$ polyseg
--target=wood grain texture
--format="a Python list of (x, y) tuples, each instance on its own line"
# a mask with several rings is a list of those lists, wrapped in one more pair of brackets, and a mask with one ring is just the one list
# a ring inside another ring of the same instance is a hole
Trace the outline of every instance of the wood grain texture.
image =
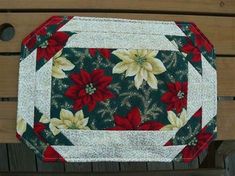
[(160, 0), (156, 1), (150, 0), (104, 0), (100, 1), (96, 0), (78, 0), (80, 1), (74, 0), (68, 0), (64, 1), (56, 0), (42, 0), (38, 1), (30, 0), (0, 0), (0, 9), (6, 10), (7, 9), (12, 9), (23, 10), (21, 9), (34, 10), (40, 9), (49, 10), (63, 9), (74, 10), (85, 10), (83, 9), (96, 10), (129, 10), (153, 11), (178, 12), (186, 12), (215, 13), (230, 14), (234, 14), (235, 4), (234, 0), (222, 0), (224, 1), (216, 0), (213, 1), (209, 0)]
[(68, 172), (80, 172), (78, 173), (83, 172), (91, 172), (92, 170), (92, 164), (90, 163), (65, 163), (65, 171)]
[(41, 160), (42, 159), (37, 158), (37, 171), (40, 172), (63, 172), (65, 171), (64, 164), (65, 163), (58, 162), (54, 162), (46, 163)]
[(123, 172), (139, 171), (139, 172), (143, 171), (147, 171), (147, 163), (145, 162), (121, 162), (120, 165), (120, 170)]
[(0, 172), (5, 172), (9, 171), (8, 158), (7, 148), (6, 144), (0, 144)]
[(0, 90), (0, 97), (16, 97), (17, 93), (18, 79), (19, 61), (19, 56), (0, 56), (0, 85), (1, 83)]
[(96, 162), (92, 163), (92, 171), (95, 172), (118, 172), (120, 171), (119, 164), (118, 162)]
[(235, 164), (235, 153), (234, 153), (230, 155), (225, 158), (226, 171), (228, 175), (229, 176), (234, 176), (235, 174), (235, 166), (234, 168)]
[(43, 173), (42, 172), (36, 173), (0, 173), (0, 176), (79, 176), (102, 176), (144, 176), (142, 175), (147, 176), (227, 176), (224, 169), (200, 169), (195, 170), (190, 170), (168, 171), (164, 171), (144, 172), (131, 172), (107, 173), (78, 173), (80, 174), (74, 173)]
[(235, 140), (235, 117), (235, 101), (220, 101), (218, 105), (218, 113), (217, 120), (218, 138), (220, 140)]
[(147, 170), (149, 171), (164, 170), (173, 170), (173, 163), (171, 162), (148, 162), (147, 165)]
[(12, 24), (15, 28), (15, 35), (13, 39), (7, 42), (0, 42), (0, 52), (20, 52), (20, 44), (23, 38), (24, 38), (37, 27), (41, 24), (52, 15), (69, 15), (76, 16), (74, 15), (85, 16), (108, 17), (135, 19), (158, 20), (183, 21), (190, 21), (195, 23), (214, 45), (218, 54), (235, 54), (235, 35), (234, 31), (235, 25), (235, 17), (208, 16), (185, 15), (151, 14), (129, 13), (61, 13), (56, 12), (52, 13), (1, 13), (0, 19), (0, 23), (8, 23)]
[(36, 161), (34, 152), (28, 148), (25, 144), (8, 144), (9, 159), (10, 171), (13, 172), (35, 172), (36, 170)]
[(182, 170), (185, 169), (183, 170), (195, 169), (199, 168), (199, 165), (198, 158), (195, 158), (194, 160), (189, 163), (178, 162), (174, 162), (174, 170)]
[[(19, 56), (0, 56), (0, 84), (1, 82), (0, 91), (0, 97), (17, 97), (18, 74), (19, 66)], [(234, 76), (235, 61), (235, 57), (218, 57), (217, 60), (218, 83), (218, 96), (231, 96), (231, 97), (235, 96), (235, 80), (233, 74)]]

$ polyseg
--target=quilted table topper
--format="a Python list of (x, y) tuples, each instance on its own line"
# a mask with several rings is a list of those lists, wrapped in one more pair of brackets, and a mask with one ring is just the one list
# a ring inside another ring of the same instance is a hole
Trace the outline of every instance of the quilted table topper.
[(215, 65), (215, 55), (213, 46), (193, 23), (166, 21), (147, 21), (105, 18), (77, 17), (68, 16), (62, 17), (54, 16), (41, 25), (23, 40), (20, 60), (17, 126), (17, 138), (27, 145), (44, 161), (90, 162), (101, 161), (152, 161), (169, 162), (173, 160), (186, 162), (190, 162), (202, 152), (216, 136), (217, 90), (217, 83)]

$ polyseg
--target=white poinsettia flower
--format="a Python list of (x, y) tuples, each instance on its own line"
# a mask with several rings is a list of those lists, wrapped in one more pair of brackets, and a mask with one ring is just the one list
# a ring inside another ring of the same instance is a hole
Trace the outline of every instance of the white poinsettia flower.
[(69, 110), (61, 109), (60, 114), (60, 119), (56, 118), (52, 118), (50, 121), (49, 127), (53, 134), (56, 135), (60, 133), (60, 129), (75, 129), (88, 130), (91, 129), (87, 126), (89, 118), (84, 118), (84, 115), (82, 110), (79, 111), (75, 113), (75, 115), (70, 111)]
[(18, 119), (17, 117), (17, 133), (21, 136), (22, 136), (24, 132), (25, 132), (27, 127), (27, 123), (26, 122), (23, 118), (19, 117)]
[(62, 52), (62, 50), (60, 50), (53, 58), (52, 75), (53, 77), (58, 78), (65, 78), (68, 76), (63, 72), (65, 71), (69, 71), (71, 70), (76, 66), (73, 64), (67, 59), (63, 56), (61, 56)]
[(177, 117), (177, 116), (173, 111), (169, 111), (167, 112), (168, 114), (168, 119), (171, 124), (167, 125), (160, 129), (163, 130), (175, 130), (179, 129), (185, 125), (187, 121), (187, 113), (185, 109), (183, 109), (182, 112), (181, 112), (179, 117)]
[(142, 49), (136, 50), (132, 49), (128, 50), (123, 49), (119, 49), (112, 52), (115, 55), (120, 59), (122, 60), (122, 61), (115, 65), (112, 72), (114, 73), (118, 73), (118, 74), (126, 72), (126, 77), (135, 76), (134, 78), (135, 86), (138, 90), (142, 84), (144, 80), (147, 81), (147, 84), (154, 89), (157, 89), (157, 86), (158, 82), (156, 77), (154, 76), (160, 74), (166, 71), (166, 69), (161, 60), (157, 59), (156, 56), (158, 52), (159, 51)]

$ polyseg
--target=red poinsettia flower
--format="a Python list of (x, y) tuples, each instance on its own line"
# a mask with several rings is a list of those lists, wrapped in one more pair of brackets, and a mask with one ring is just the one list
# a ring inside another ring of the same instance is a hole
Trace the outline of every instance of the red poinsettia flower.
[(105, 76), (104, 74), (104, 70), (100, 69), (96, 69), (89, 74), (87, 71), (83, 70), (80, 71), (80, 73), (75, 73), (71, 74), (70, 78), (72, 79), (75, 84), (74, 86), (69, 87), (65, 93), (66, 96), (74, 100), (74, 107), (73, 105), (74, 110), (80, 110), (83, 106), (87, 105), (88, 106), (88, 110), (91, 111), (95, 108), (97, 102), (103, 101), (110, 98), (114, 97), (113, 93), (107, 88), (111, 82), (113, 77), (109, 76)]
[(211, 51), (213, 47), (212, 45), (207, 39), (201, 31), (200, 33), (200, 30), (196, 27), (197, 26), (193, 24), (193, 25), (190, 26), (189, 29), (194, 35), (195, 39), (196, 46), (200, 47), (198, 48), (202, 47), (206, 47), (204, 48), (209, 52)]
[(48, 146), (43, 153), (43, 161), (47, 162), (51, 162), (58, 161), (65, 162), (65, 159), (56, 151), (50, 146)]
[[(64, 25), (63, 20), (65, 20), (64, 17), (60, 16), (53, 16), (45, 22), (32, 32), (24, 39), (22, 43), (25, 44), (28, 49), (31, 50), (34, 48), (37, 41), (37, 37), (40, 36), (45, 36), (47, 33), (47, 28), (53, 25), (56, 25), (56, 30), (57, 30)], [(73, 17), (69, 16), (68, 15), (67, 20), (69, 20)]]
[(163, 94), (163, 96), (161, 98), (162, 101), (167, 104), (167, 110), (176, 110), (177, 113), (179, 113), (183, 110), (182, 109), (186, 107), (187, 103), (187, 82), (177, 82), (173, 83), (168, 83), (167, 86), (169, 91)]
[(89, 52), (91, 56), (91, 57), (95, 57), (97, 52), (103, 57), (106, 59), (110, 59), (111, 55), (111, 51), (109, 49), (97, 48), (91, 48), (90, 47)]
[(45, 142), (44, 138), (41, 136), (41, 132), (44, 131), (44, 130), (46, 127), (44, 124), (39, 122), (39, 123), (34, 124), (34, 131), (40, 140)]
[(50, 38), (50, 39), (42, 43), (37, 49), (37, 61), (44, 58), (44, 59), (49, 60), (60, 50), (63, 48), (67, 41), (70, 35), (64, 32), (55, 32)]
[(164, 125), (158, 122), (154, 121), (150, 121), (143, 123), (141, 123), (141, 119), (140, 110), (137, 108), (135, 107), (131, 109), (127, 115), (128, 116), (123, 117), (119, 115), (115, 115), (114, 117), (115, 127), (109, 128), (106, 130), (157, 130), (161, 129)]
[(211, 133), (206, 132), (206, 128), (204, 128), (199, 134), (192, 139), (190, 143), (188, 143), (186, 147), (182, 150), (182, 157), (184, 162), (187, 163), (191, 161), (196, 157), (204, 150), (207, 148), (208, 148), (209, 142), (210, 141), (212, 140), (213, 136)]
[(192, 54), (193, 56), (191, 60), (193, 62), (201, 62), (201, 53), (199, 49), (195, 46), (194, 47), (193, 43), (189, 40), (188, 39), (186, 44), (182, 46), (181, 51), (188, 54)]

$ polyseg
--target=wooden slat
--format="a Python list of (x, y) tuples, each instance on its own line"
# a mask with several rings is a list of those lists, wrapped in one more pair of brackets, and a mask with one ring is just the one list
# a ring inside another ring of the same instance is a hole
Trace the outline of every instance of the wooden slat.
[(225, 159), (226, 172), (227, 171), (228, 176), (234, 176), (235, 174), (235, 166), (234, 168), (235, 164), (235, 153), (234, 153), (230, 155)]
[(235, 123), (235, 101), (221, 101), (220, 103), (219, 101), (218, 108), (217, 125), (218, 133), (218, 139), (221, 140), (235, 140), (235, 127), (234, 129)]
[(147, 170), (149, 171), (164, 170), (173, 170), (173, 163), (171, 162), (148, 162), (147, 165)]
[[(217, 149), (215, 155), (215, 164), (216, 168), (224, 168), (225, 166), (225, 158), (229, 156), (230, 155), (235, 153), (235, 140), (231, 140), (233, 141), (223, 141), (219, 147)], [(226, 164), (228, 164), (227, 162)]]
[(114, 10), (137, 10), (158, 11), (162, 11), (186, 12), (215, 13), (234, 14), (235, 12), (235, 2), (232, 0), (215, 1), (207, 0), (160, 0), (156, 1), (150, 0), (102, 0), (103, 1), (92, 0), (86, 1), (88, 0), (68, 0), (64, 1), (56, 0), (42, 0), (38, 1), (30, 0), (0, 0), (0, 9), (15, 9), (19, 10), (24, 9), (34, 10), (41, 9), (69, 9), (69, 10), (73, 9), (75, 10), (84, 9), (103, 10), (101, 9)]
[[(218, 122), (217, 120), (218, 126), (218, 140), (235, 140), (235, 127), (234, 129), (235, 123), (235, 117), (234, 119), (235, 113), (235, 101), (222, 101), (218, 102)], [(15, 129), (16, 109), (16, 102), (0, 102), (0, 143), (18, 142), (17, 141), (15, 137)]]
[(25, 144), (8, 144), (9, 159), (10, 171), (13, 172), (35, 172), (36, 170), (36, 161), (34, 152), (28, 148)]
[(7, 149), (6, 144), (0, 144), (0, 172), (5, 172), (9, 171), (8, 158)]
[(198, 158), (195, 159), (189, 163), (185, 164), (187, 163), (179, 162), (174, 162), (174, 170), (181, 170), (185, 169), (183, 170), (195, 169), (199, 168), (199, 165)]
[(214, 45), (218, 54), (235, 54), (235, 35), (234, 31), (235, 17), (206, 16), (186, 15), (170, 15), (156, 14), (124, 13), (56, 13), (1, 13), (0, 19), (0, 23), (8, 23), (12, 24), (15, 28), (15, 37), (11, 40), (7, 42), (0, 42), (0, 52), (20, 52), (20, 44), (23, 38), (31, 32), (38, 26), (51, 16), (54, 15), (75, 15), (86, 16), (109, 17), (114, 17), (136, 19), (145, 19), (158, 20), (191, 21), (197, 24), (197, 25), (202, 31), (209, 39)]
[(47, 163), (42, 161), (41, 159), (37, 158), (37, 171), (40, 172), (63, 172), (65, 171), (64, 167), (64, 163), (58, 162), (53, 162)]
[[(0, 56), (0, 97), (17, 97), (18, 72), (19, 56)], [(218, 96), (235, 96), (235, 80), (233, 74), (234, 76), (235, 61), (235, 57), (218, 57), (217, 60), (218, 83)]]
[(145, 162), (124, 162), (120, 163), (120, 170), (123, 172), (129, 172), (133, 171), (131, 172), (140, 171), (146, 171), (147, 169), (147, 163)]
[(91, 163), (65, 163), (65, 171), (68, 172), (90, 172), (92, 171), (92, 167)]
[(218, 95), (221, 96), (235, 96), (235, 80), (234, 78), (235, 58), (218, 58), (217, 62), (218, 78), (217, 76), (218, 82)]
[(18, 78), (19, 56), (0, 56), (0, 97), (16, 97), (17, 93)]
[(120, 171), (119, 164), (118, 162), (96, 162), (92, 163), (92, 171), (95, 172), (118, 172)]
[(0, 173), (0, 176), (43, 176), (86, 176), (101, 176), (99, 175), (106, 176), (149, 176), (186, 176), (184, 175), (191, 176), (227, 176), (224, 169), (199, 169), (197, 170), (189, 170), (183, 171), (185, 170), (175, 171), (163, 171), (145, 172), (131, 172), (121, 173), (123, 172), (117, 173), (101, 173), (103, 174), (97, 173), (79, 173), (81, 174), (73, 173), (49, 173)]

